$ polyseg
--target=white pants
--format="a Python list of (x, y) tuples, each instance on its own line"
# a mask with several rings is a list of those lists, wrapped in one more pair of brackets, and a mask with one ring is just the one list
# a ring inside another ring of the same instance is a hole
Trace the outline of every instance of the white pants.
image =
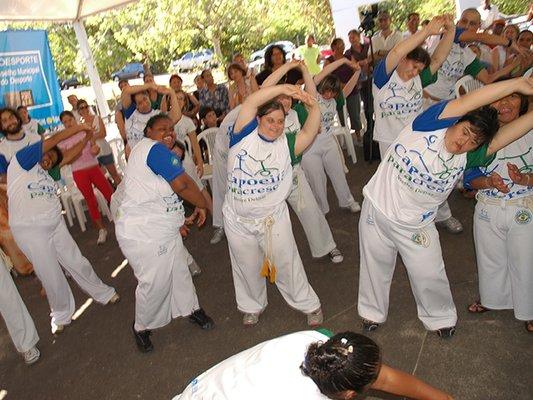
[(326, 174), (330, 179), (338, 200), (340, 207), (345, 208), (350, 207), (355, 201), (348, 186), (338, 145), (334, 137), (330, 135), (318, 134), (311, 146), (304, 153), (301, 164), (318, 205), (324, 214), (329, 213), (329, 206), (327, 198), (327, 179)]
[(476, 206), (474, 217), (474, 233), (479, 279), (479, 287), (481, 304), (490, 309), (513, 309), (516, 319), (526, 321), (533, 320), (533, 210), (513, 205), (503, 206), (483, 204), (479, 201)]
[(312, 256), (316, 258), (325, 256), (336, 247), (330, 228), (316, 201), (303, 171), (299, 165), (293, 166), (293, 183), (291, 191), (287, 200), (296, 214), (303, 228), (311, 250)]
[(216, 143), (213, 152), (212, 179), (213, 216), (213, 226), (218, 227), (223, 227), (223, 215), (222, 211), (227, 185), (227, 149), (219, 149)]
[(0, 258), (0, 313), (6, 324), (7, 329), (18, 352), (26, 352), (35, 346), (39, 339), (34, 323), (12, 279), (4, 265), (4, 263)]
[(427, 330), (435, 330), (456, 325), (457, 316), (444, 266), (438, 233), (433, 223), (421, 229), (410, 229), (394, 224), (375, 208), (366, 198), (363, 205), (359, 223), (359, 241), (361, 257), (358, 302), (358, 312), (361, 317), (381, 324), (387, 319), (390, 287), (395, 267), (398, 251), (407, 270), (417, 307), (419, 318)]
[[(268, 240), (265, 223), (266, 218), (252, 220), (238, 217), (226, 203), (223, 209), (225, 230), (228, 242), (238, 310), (245, 313), (261, 313), (267, 305), (266, 279), (260, 275)], [(283, 297), (290, 306), (305, 313), (316, 311), (320, 306), (320, 301), (308, 281), (293, 235), (287, 205), (284, 201), (270, 214), (274, 221), (271, 229), (272, 261), (277, 270), (276, 284)]]
[[(452, 217), (451, 209), (447, 200), (446, 199), (439, 207), (435, 218), (435, 222), (440, 222), (445, 221)], [(388, 149), (392, 143), (382, 141), (378, 141), (381, 159), (383, 160)]]
[(136, 331), (150, 330), (162, 327), (168, 324), (172, 318), (189, 315), (200, 308), (192, 278), (187, 265), (186, 254), (180, 235), (174, 238), (155, 242), (140, 241), (117, 237), (121, 249), (132, 268), (138, 283), (135, 294), (135, 323), (134, 327)]
[(33, 265), (36, 274), (44, 287), (51, 310), (52, 325), (68, 325), (75, 310), (75, 302), (70, 288), (60, 265), (67, 271), (81, 288), (96, 301), (105, 305), (115, 293), (115, 289), (103, 283), (93, 269), (90, 263), (81, 253), (76, 243), (70, 234), (62, 217), (53, 225), (11, 226), (12, 233), (18, 245), (23, 252)]

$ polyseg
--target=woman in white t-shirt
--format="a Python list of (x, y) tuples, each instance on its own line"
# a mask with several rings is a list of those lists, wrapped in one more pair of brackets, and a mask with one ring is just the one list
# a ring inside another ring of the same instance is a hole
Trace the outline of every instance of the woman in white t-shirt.
[(181, 394), (176, 396), (173, 400), (204, 400), (208, 399), (227, 400), (268, 400), (297, 399), (314, 400), (337, 399), (354, 399), (369, 389), (376, 390), (416, 400), (452, 400), (451, 396), (425, 383), (414, 376), (393, 368), (383, 363), (380, 347), (371, 339), (363, 335), (352, 332), (345, 332), (334, 335), (325, 329), (318, 331), (301, 331), (266, 341), (239, 353), (221, 362), (194, 379)]
[(80, 99), (77, 104), (78, 111), (83, 122), (90, 126), (92, 126), (95, 132), (94, 137), (96, 139), (96, 143), (100, 149), (100, 151), (97, 156), (97, 159), (100, 164), (106, 168), (113, 180), (115, 187), (119, 185), (121, 181), (121, 177), (116, 168), (113, 154), (110, 146), (106, 139), (106, 128), (101, 118), (91, 113), (88, 103), (84, 100)]

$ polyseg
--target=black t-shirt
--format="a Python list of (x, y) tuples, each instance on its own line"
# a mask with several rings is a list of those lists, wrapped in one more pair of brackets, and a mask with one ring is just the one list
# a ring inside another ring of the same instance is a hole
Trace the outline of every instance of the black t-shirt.
[[(281, 84), (296, 84), (299, 80), (303, 79), (302, 72), (296, 69), (290, 69), (287, 74), (282, 77), (278, 83)], [(263, 82), (272, 74), (272, 70), (265, 70), (256, 75), (256, 80), (258, 85), (262, 85)]]

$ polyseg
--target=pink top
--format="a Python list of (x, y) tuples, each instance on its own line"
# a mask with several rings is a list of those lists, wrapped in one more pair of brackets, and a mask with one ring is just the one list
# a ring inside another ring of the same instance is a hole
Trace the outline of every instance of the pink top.
[[(91, 146), (91, 142), (87, 142), (86, 146), (83, 149), (81, 154), (71, 165), (72, 171), (83, 170), (98, 165), (98, 162), (95, 156), (92, 155), (90, 151)], [(61, 141), (58, 145), (62, 150), (66, 150), (72, 148), (82, 140), (83, 140), (86, 134), (82, 131), (71, 137), (65, 140)]]

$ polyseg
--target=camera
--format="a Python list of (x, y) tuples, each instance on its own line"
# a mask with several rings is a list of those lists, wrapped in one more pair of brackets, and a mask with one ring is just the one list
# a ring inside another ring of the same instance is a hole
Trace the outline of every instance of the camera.
[(375, 21), (374, 21), (377, 16), (378, 12), (378, 8), (377, 4), (373, 4), (369, 11), (368, 9), (362, 12), (361, 13), (362, 18), (363, 17), (360, 25), (360, 29), (365, 32), (372, 32), (374, 29), (375, 25)]

